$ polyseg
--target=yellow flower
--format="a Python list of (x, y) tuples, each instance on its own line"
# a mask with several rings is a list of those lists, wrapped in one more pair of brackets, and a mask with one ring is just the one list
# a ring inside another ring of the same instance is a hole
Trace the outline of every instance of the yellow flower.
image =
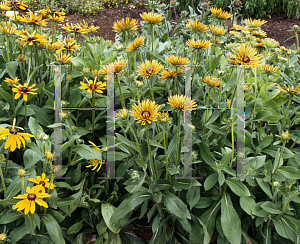
[(214, 8), (210, 8), (212, 14), (216, 17), (220, 19), (228, 19), (232, 17), (232, 15), (225, 11), (224, 11), (220, 8), (221, 9)]
[(193, 38), (193, 40), (189, 39), (186, 44), (187, 46), (197, 49), (206, 49), (208, 48), (213, 44), (211, 43), (207, 40), (203, 39), (204, 40), (199, 40), (195, 41)]
[(253, 85), (250, 84), (252, 83), (244, 83), (244, 87), (243, 85), (244, 91), (250, 91), (251, 90)]
[(62, 119), (67, 117), (67, 114), (63, 112), (59, 113), (59, 114)]
[(287, 93), (289, 93), (293, 95), (294, 94), (300, 94), (300, 84), (298, 84), (298, 85), (295, 90), (293, 86), (291, 88), (289, 84), (287, 88), (286, 84), (284, 84), (285, 90), (282, 88), (281, 88), (279, 84), (277, 84), (277, 88), (282, 92)]
[[(161, 76), (160, 75), (159, 80), (166, 79), (170, 77), (175, 77), (176, 73), (176, 68), (171, 69), (173, 70), (167, 69), (169, 70), (162, 71)], [(177, 74), (179, 74), (183, 72), (180, 68), (177, 68)]]
[(87, 31), (87, 33), (96, 31), (96, 30), (100, 28), (101, 27), (95, 27), (92, 23), (91, 26), (87, 26), (89, 25), (85, 22), (85, 20), (82, 21), (84, 22), (79, 24)]
[(250, 29), (258, 29), (258, 27), (259, 27), (267, 22), (268, 21), (257, 19), (259, 20), (254, 19), (253, 21), (250, 17), (249, 19), (246, 19), (244, 20), (247, 25)]
[(206, 32), (208, 30), (208, 26), (205, 25), (200, 22), (194, 21), (189, 21), (187, 22), (186, 23), (186, 27), (191, 30), (194, 31)]
[(44, 43), (47, 50), (52, 51), (52, 50), (61, 48), (63, 44), (62, 42), (58, 42), (52, 43), (51, 41), (47, 41)]
[(253, 33), (254, 36), (265, 37), (267, 37), (267, 33), (261, 30), (257, 31), (259, 30), (254, 30)]
[(22, 54), (18, 55), (18, 57), (19, 61), (23, 62), (24, 61), (27, 59), (25, 55), (23, 54)]
[(208, 76), (204, 76), (204, 82), (209, 85), (212, 86), (218, 87), (220, 86), (222, 82), (217, 78), (213, 76), (212, 77)]
[(238, 30), (241, 31), (245, 29), (246, 28), (242, 25), (232, 25), (234, 26), (230, 29)]
[(106, 75), (105, 78), (107, 81), (108, 77), (107, 75), (117, 74), (120, 73), (126, 64), (127, 62), (127, 60), (123, 59), (121, 59), (114, 62), (104, 66), (99, 70), (100, 74), (104, 74)]
[(30, 23), (31, 24), (38, 25), (46, 27), (47, 24), (45, 20), (42, 20), (42, 15), (40, 15), (38, 16), (37, 14), (30, 12), (28, 16), (24, 16), (22, 22)]
[(9, 22), (5, 23), (4, 21), (2, 24), (1, 22), (0, 29), (1, 30), (3, 34), (14, 34), (17, 29), (16, 27), (10, 25), (12, 24)]
[(226, 101), (227, 105), (227, 107), (230, 108), (231, 106), (231, 100), (227, 99), (227, 103)]
[[(98, 166), (97, 173), (101, 168), (102, 164), (102, 160), (96, 159), (91, 159), (93, 160), (89, 160), (89, 165), (85, 167), (88, 167), (86, 168), (93, 167), (92, 171), (93, 170), (97, 170), (96, 169)], [(89, 143), (93, 145), (95, 148), (92, 149), (99, 152), (102, 154), (102, 152), (100, 148), (96, 147), (96, 146), (93, 142), (89, 141)]]
[(5, 4), (0, 4), (0, 9), (3, 11), (7, 11), (11, 9), (12, 8)]
[(77, 42), (73, 39), (68, 37), (65, 37), (63, 42), (62, 43), (60, 47), (61, 48), (57, 50), (56, 53), (58, 53), (64, 50), (70, 51), (74, 51), (75, 53), (75, 49), (77, 49), (81, 48), (80, 46), (75, 44)]
[(187, 65), (185, 64), (189, 63), (189, 59), (187, 58), (182, 57), (178, 56), (170, 55), (164, 59), (167, 59), (165, 60), (175, 65)]
[(26, 9), (28, 6), (24, 4), (28, 1), (23, 1), (11, 0), (13, 1), (8, 1), (5, 3), (9, 6), (16, 6), (21, 9), (23, 10), (27, 10)]
[(60, 12), (60, 10), (63, 8), (57, 9), (59, 10), (51, 9), (47, 6), (46, 5), (47, 9), (47, 10), (44, 9), (39, 11), (42, 11), (47, 14), (47, 13), (50, 14), (57, 15), (62, 16), (60, 15), (65, 15), (65, 13), (64, 12)]
[(255, 67), (259, 65), (262, 57), (258, 54), (257, 55), (257, 50), (254, 48), (245, 44), (241, 44), (237, 49), (238, 50), (232, 50), (233, 53), (232, 58), (237, 61), (237, 63), (244, 66), (248, 66)]
[(4, 81), (12, 85), (16, 84), (19, 80), (17, 77), (13, 79), (13, 80), (9, 78), (5, 78), (5, 80)]
[(156, 74), (163, 68), (160, 62), (155, 61), (157, 60), (153, 60), (151, 61), (147, 60), (144, 62), (140, 64), (142, 65), (138, 66), (137, 74), (145, 78), (152, 76)]
[(262, 65), (261, 67), (263, 71), (264, 71), (269, 74), (274, 73), (279, 70), (280, 67), (278, 67), (270, 65)]
[(140, 17), (144, 20), (150, 23), (156, 23), (160, 22), (164, 19), (161, 14), (154, 13), (150, 12), (146, 13), (147, 12), (142, 12), (144, 13), (140, 14)]
[(121, 109), (118, 113), (117, 116), (121, 119), (127, 118), (129, 110), (125, 108)]
[(143, 125), (144, 125), (147, 123), (151, 124), (151, 122), (156, 121), (156, 119), (158, 115), (158, 110), (160, 106), (155, 103), (155, 101), (152, 101), (148, 99), (149, 100), (143, 100), (141, 104), (140, 101), (138, 105), (134, 104), (132, 107), (133, 111), (130, 111), (131, 116), (135, 117), (135, 120)]
[(32, 178), (28, 179), (28, 181), (36, 183), (38, 185), (42, 185), (42, 186), (50, 189), (54, 189), (54, 187), (56, 187), (53, 183), (50, 185), (49, 179), (46, 179), (46, 174), (44, 173), (42, 173), (42, 178), (41, 176), (37, 176), (36, 179)]
[(80, 27), (82, 26), (76, 25), (73, 26), (73, 24), (69, 25), (70, 24), (65, 24), (67, 25), (63, 26), (63, 29), (67, 30), (69, 32), (73, 32), (80, 33), (84, 34), (90, 32), (84, 28)]
[(187, 97), (183, 95), (174, 95), (170, 97), (168, 97), (168, 101), (167, 104), (170, 104), (173, 108), (177, 108), (183, 110), (181, 111), (188, 110), (194, 110), (192, 109), (198, 105), (189, 97)]
[(114, 32), (121, 33), (123, 31), (128, 31), (137, 30), (138, 28), (138, 21), (134, 19), (129, 20), (131, 19), (128, 16), (125, 21), (124, 17), (121, 21), (115, 21), (112, 28)]
[(27, 94), (34, 94), (34, 95), (38, 93), (32, 92), (38, 90), (38, 88), (34, 89), (33, 88), (37, 85), (35, 84), (31, 85), (33, 86), (28, 87), (28, 84), (30, 83), (24, 83), (24, 85), (21, 85), (21, 84), (17, 86), (14, 84), (12, 84), (16, 87), (12, 89), (12, 91), (17, 93), (14, 98), (17, 99), (22, 95), (23, 95), (23, 98), (26, 102), (27, 100)]
[(12, 128), (11, 129), (3, 128), (0, 127), (0, 140), (6, 137), (7, 137), (4, 149), (6, 149), (10, 147), (10, 150), (13, 152), (16, 148), (17, 145), (20, 150), (22, 141), (24, 149), (25, 147), (25, 140), (29, 140), (31, 139), (29, 138), (34, 136), (28, 133), (24, 133), (18, 132), (18, 130), (14, 128), (15, 120), (14, 118), (14, 123)]
[(31, 34), (27, 33), (28, 36), (24, 35), (26, 34), (21, 34), (19, 35), (20, 41), (16, 41), (19, 42), (20, 42), (21, 45), (24, 46), (27, 44), (29, 45), (33, 45), (35, 43), (41, 42), (45, 42), (46, 40), (45, 41), (46, 36), (45, 35), (41, 35), (35, 32), (35, 31)]
[(5, 241), (5, 240), (7, 237), (5, 233), (1, 233), (0, 236), (0, 241)]
[(56, 16), (55, 13), (52, 17), (52, 15), (48, 15), (48, 17), (51, 21), (56, 22), (60, 22), (64, 21), (64, 17), (62, 16)]
[(53, 159), (53, 155), (48, 149), (45, 153), (45, 155), (46, 159), (51, 160)]
[(57, 61), (62, 64), (64, 64), (72, 60), (72, 56), (71, 58), (69, 53), (68, 55), (64, 54), (61, 53), (57, 55), (54, 54), (54, 57), (55, 55)]
[(45, 192), (45, 188), (41, 185), (37, 185), (39, 186), (32, 187), (31, 190), (28, 186), (26, 189), (27, 194), (19, 195), (16, 197), (12, 197), (15, 199), (23, 199), (23, 200), (18, 202), (15, 206), (18, 212), (24, 209), (24, 213), (27, 215), (30, 210), (31, 214), (34, 214), (36, 207), (35, 208), (35, 203), (46, 208), (48, 208), (48, 204), (44, 201), (40, 199), (43, 198), (50, 197), (50, 195), (46, 193)]
[(158, 118), (162, 123), (166, 123), (169, 119), (169, 115), (168, 112), (159, 112)]
[(141, 36), (137, 38), (131, 43), (126, 47), (126, 51), (129, 52), (133, 51), (140, 47), (142, 44), (145, 38), (144, 36)]
[(210, 25), (210, 28), (213, 34), (216, 35), (220, 36), (224, 35), (227, 31), (223, 26), (220, 26)]
[(103, 90), (105, 90), (106, 82), (96, 82), (97, 78), (96, 76), (94, 80), (95, 81), (89, 80), (85, 77), (86, 80), (88, 84), (85, 83), (81, 81), (80, 84), (83, 85), (78, 88), (81, 89), (87, 89), (87, 92), (92, 93), (90, 92), (94, 91), (98, 93), (103, 93), (102, 89)]

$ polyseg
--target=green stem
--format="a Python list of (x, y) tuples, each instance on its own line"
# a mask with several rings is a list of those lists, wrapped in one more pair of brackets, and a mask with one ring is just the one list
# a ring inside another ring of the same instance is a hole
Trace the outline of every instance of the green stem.
[(11, 66), (10, 61), (9, 48), (9, 36), (7, 36), (6, 40), (7, 42), (7, 46), (6, 48), (7, 52), (7, 56), (9, 65), (10, 68)]
[(5, 168), (5, 177), (7, 177), (7, 166), (9, 158), (10, 152), (10, 148), (8, 148), (8, 151), (6, 159)]
[(178, 163), (179, 148), (180, 134), (180, 128), (181, 122), (180, 124), (181, 120), (180, 122), (181, 118), (181, 114), (179, 110), (178, 123), (178, 128), (177, 139), (176, 154), (175, 166), (177, 167)]
[(295, 31), (295, 34), (297, 46), (297, 51), (299, 51), (299, 41), (297, 31)]
[(152, 23), (151, 27), (152, 41), (152, 60), (154, 56), (153, 51), (154, 53), (154, 26)]
[(157, 177), (157, 171), (156, 173), (152, 157), (151, 148), (149, 136), (148, 128), (146, 129), (147, 141), (149, 154), (151, 167), (150, 167), (152, 175), (154, 178), (155, 180)]
[(287, 113), (288, 113), (292, 98), (292, 96), (289, 100), (285, 115), (282, 125), (279, 133), (280, 136), (282, 132), (284, 127), (287, 115)]
[(25, 128), (24, 128), (26, 132), (27, 130), (27, 101), (24, 101), (25, 113)]
[(163, 132), (164, 140), (164, 148), (165, 152), (166, 166), (166, 180), (168, 177), (168, 169), (167, 171), (168, 165), (168, 159), (167, 155), (166, 142), (166, 135), (165, 131), (166, 133), (165, 129), (166, 125), (164, 122)]
[(291, 150), (299, 139), (300, 137), (300, 133), (297, 138), (290, 148), (290, 150)]
[(215, 44), (216, 40), (214, 40), (214, 41), (211, 52), (210, 64), (210, 68), (209, 75), (211, 75), (212, 62), (212, 58)]
[(280, 218), (287, 209), (289, 205), (289, 204), (292, 200), (299, 192), (300, 191), (296, 191), (290, 198), (286, 205), (284, 205), (283, 211), (276, 217), (279, 218)]
[(264, 108), (265, 102), (267, 94), (267, 89), (269, 77), (269, 75), (267, 75), (267, 78), (265, 88), (265, 92), (263, 102), (262, 111)]
[(282, 147), (280, 154), (280, 156), (278, 160), (278, 163), (274, 172), (272, 173), (271, 178), (272, 178), (274, 174), (275, 174), (279, 167), (279, 163), (283, 153), (285, 147), (286, 141), (287, 140), (285, 140)]
[(0, 164), (0, 173), (2, 184), (3, 189), (4, 193), (4, 199), (8, 198), (7, 197), (6, 188), (3, 174), (2, 169)]
[(231, 128), (232, 142), (232, 156), (230, 165), (230, 169), (232, 167), (234, 156), (234, 150), (235, 152), (234, 147), (234, 129), (233, 131), (234, 126), (234, 122), (232, 120)]
[(92, 108), (93, 106), (92, 115), (92, 141), (94, 141), (94, 131), (95, 115), (95, 108), (94, 110), (95, 104), (95, 92), (93, 89), (92, 94)]
[(212, 88), (210, 86), (209, 89), (208, 95), (206, 109), (205, 114), (205, 118), (204, 127), (205, 125), (204, 130), (204, 135), (206, 131), (206, 123), (207, 119), (208, 109), (210, 97), (210, 93)]
[(124, 100), (122, 93), (120, 82), (119, 83), (118, 77), (116, 78), (119, 89), (120, 94), (121, 102), (123, 108), (126, 108)]

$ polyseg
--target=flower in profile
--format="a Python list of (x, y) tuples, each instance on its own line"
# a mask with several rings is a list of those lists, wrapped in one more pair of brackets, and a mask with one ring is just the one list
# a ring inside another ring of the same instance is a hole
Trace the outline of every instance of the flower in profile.
[(48, 204), (44, 201), (40, 199), (43, 198), (50, 197), (50, 195), (46, 193), (45, 192), (45, 188), (41, 185), (37, 185), (39, 186), (32, 187), (31, 190), (28, 186), (26, 189), (27, 194), (19, 195), (16, 197), (12, 197), (15, 199), (22, 199), (22, 201), (19, 201), (15, 206), (18, 212), (24, 209), (24, 213), (27, 215), (30, 210), (31, 214), (34, 214), (36, 208), (35, 203), (46, 208), (48, 208)]
[(147, 12), (144, 12), (141, 14), (140, 15), (141, 18), (149, 23), (153, 23), (152, 24), (160, 22), (164, 19), (161, 14), (154, 13), (150, 12), (146, 13)]
[(255, 36), (264, 37), (264, 38), (267, 37), (267, 33), (265, 31), (259, 30), (254, 30), (252, 34)]
[(188, 110), (194, 110), (192, 109), (198, 105), (189, 97), (187, 97), (183, 95), (174, 95), (170, 97), (168, 97), (168, 101), (167, 104), (170, 104), (173, 108), (177, 108), (183, 110), (181, 111)]
[(299, 60), (298, 58), (297, 63), (300, 64), (300, 59)]
[(263, 65), (262, 64), (261, 69), (267, 73), (267, 74), (271, 74), (274, 73), (279, 70), (280, 67), (278, 67), (270, 65)]
[(271, 48), (277, 47), (279, 44), (280, 43), (275, 40), (271, 38), (267, 38), (263, 40), (262, 41), (262, 42), (266, 47)]
[(9, 6), (16, 6), (21, 9), (24, 10), (26, 10), (28, 6), (24, 4), (28, 1), (23, 1), (11, 0), (13, 1), (8, 1), (5, 3)]
[(17, 29), (16, 27), (10, 25), (12, 24), (10, 22), (4, 23), (6, 22), (2, 22), (0, 26), (0, 30), (1, 30), (3, 34), (14, 34)]
[(161, 121), (163, 123), (164, 123), (168, 122), (169, 118), (169, 116), (168, 112), (159, 112), (158, 118), (160, 122)]
[(258, 19), (256, 20), (257, 19), (251, 20), (253, 19), (249, 18), (244, 20), (249, 29), (257, 29), (262, 25), (266, 23), (268, 21)]
[(11, 129), (3, 128), (0, 127), (0, 140), (6, 137), (7, 137), (4, 149), (11, 148), (9, 149), (13, 152), (16, 148), (17, 145), (20, 150), (22, 141), (24, 149), (25, 147), (25, 140), (29, 140), (29, 139), (34, 136), (28, 133), (24, 133), (18, 132), (18, 130), (14, 128), (16, 120), (14, 119), (13, 123), (13, 127)]
[(80, 46), (75, 44), (76, 42), (73, 38), (67, 37), (65, 37), (63, 42), (62, 43), (60, 47), (61, 48), (57, 50), (56, 53), (58, 53), (64, 50), (70, 51), (74, 51), (75, 53), (75, 49), (77, 49), (81, 48)]
[(206, 39), (200, 40), (196, 40), (196, 42), (193, 38), (192, 40), (190, 39), (189, 39), (186, 44), (187, 46), (197, 49), (206, 49), (208, 48), (213, 44), (211, 43), (207, 40)]
[(64, 64), (72, 60), (72, 56), (71, 58), (69, 53), (68, 55), (65, 54), (60, 53), (57, 55), (54, 54), (54, 55), (56, 59), (59, 63)]
[(255, 67), (259, 65), (262, 57), (258, 54), (256, 49), (246, 44), (242, 44), (235, 50), (231, 49), (233, 53), (232, 58), (237, 61), (238, 64), (245, 66), (250, 66)]
[(130, 19), (128, 16), (125, 20), (124, 18), (120, 21), (115, 21), (112, 28), (114, 32), (120, 33), (124, 31), (130, 31), (137, 30), (138, 28), (138, 21), (135, 19)]
[[(175, 77), (176, 73), (176, 68), (173, 68), (171, 71), (170, 69), (162, 71), (161, 76), (160, 75), (159, 80), (167, 79), (167, 78), (171, 77)], [(177, 68), (177, 74), (179, 74), (183, 72), (180, 68)]]
[(219, 36), (225, 35), (224, 34), (228, 31), (222, 26), (220, 26), (210, 25), (210, 28), (213, 34)]
[(155, 61), (157, 60), (153, 60), (151, 61), (147, 60), (144, 62), (140, 64), (142, 65), (138, 66), (137, 74), (145, 78), (152, 76), (156, 74), (163, 68), (160, 62)]
[(46, 179), (46, 174), (44, 173), (42, 173), (42, 178), (41, 176), (37, 176), (36, 179), (32, 178), (28, 179), (28, 181), (36, 183), (37, 185), (41, 185), (46, 188), (53, 189), (55, 188), (53, 187), (57, 187), (52, 183), (50, 185), (49, 179)]
[(228, 19), (232, 17), (232, 15), (225, 11), (224, 11), (220, 8), (221, 9), (214, 8), (210, 8), (212, 14), (216, 17), (220, 19)]
[(26, 60), (28, 58), (23, 54), (22, 54), (18, 55), (19, 62), (20, 60), (22, 62)]
[(69, 25), (70, 24), (65, 24), (67, 25), (63, 26), (63, 29), (67, 30), (69, 32), (73, 32), (80, 33), (84, 34), (90, 32), (88, 31), (84, 28), (83, 28), (79, 25), (74, 25), (73, 27), (73, 24)]
[(145, 123), (151, 124), (151, 122), (156, 121), (156, 119), (158, 116), (158, 110), (160, 106), (155, 103), (155, 101), (152, 101), (148, 99), (149, 100), (143, 100), (140, 104), (140, 101), (138, 105), (134, 104), (132, 107), (132, 109), (134, 110), (130, 111), (130, 115), (134, 117), (137, 122), (142, 124), (143, 125), (147, 124)]
[[(92, 171), (93, 170), (96, 170), (97, 169), (97, 173), (101, 168), (102, 164), (102, 160), (98, 159), (91, 159), (93, 160), (89, 160), (89, 165), (85, 167), (88, 167), (86, 168), (93, 167)], [(96, 146), (93, 142), (90, 141), (88, 142), (94, 146), (93, 150), (100, 152), (102, 155), (102, 153), (101, 149)], [(96, 168), (98, 167), (98, 169)]]
[(105, 90), (106, 82), (101, 82), (103, 81), (96, 82), (97, 78), (96, 76), (93, 82), (93, 80), (89, 80), (85, 77), (86, 80), (88, 84), (85, 83), (81, 81), (80, 84), (82, 85), (78, 88), (81, 89), (87, 89), (87, 92), (92, 93), (90, 92), (94, 91), (98, 93), (103, 93), (103, 90)]
[(118, 74), (120, 73), (126, 64), (127, 62), (127, 60), (123, 59), (121, 59), (114, 62), (104, 66), (99, 70), (100, 74), (102, 74), (106, 75), (105, 78), (106, 80), (109, 79), (109, 75)]
[(121, 119), (127, 118), (129, 110), (125, 108), (123, 108), (118, 112), (117, 117), (119, 117)]
[(34, 13), (30, 12), (29, 15), (23, 17), (23, 21), (21, 22), (29, 23), (34, 25), (38, 25), (46, 27), (47, 24), (45, 20), (42, 20), (43, 16), (41, 15), (36, 14), (38, 13)]
[(277, 83), (277, 88), (282, 92), (291, 94), (292, 95), (296, 94), (300, 94), (300, 84), (298, 84), (298, 85), (295, 90), (293, 86), (291, 87), (289, 84), (287, 88), (286, 84), (284, 84), (285, 89), (281, 88), (282, 87), (278, 84)]
[[(45, 153), (45, 155), (46, 159), (51, 160), (53, 159), (53, 155), (48, 149)], [(44, 138), (43, 137), (43, 139), (44, 139)]]
[(35, 43), (46, 42), (45, 38), (47, 37), (45, 35), (41, 35), (37, 33), (35, 31), (31, 34), (27, 33), (27, 37), (26, 34), (23, 34), (19, 35), (20, 40), (16, 42), (20, 42), (21, 45), (24, 46), (27, 44), (31, 46), (32, 45)]
[(250, 83), (244, 83), (243, 90), (244, 88), (244, 92), (252, 90), (252, 86), (254, 86)]
[(4, 233), (1, 233), (0, 236), (0, 241), (5, 241), (7, 237), (8, 236)]
[(186, 23), (186, 27), (192, 31), (194, 32), (197, 31), (203, 32), (202, 33), (207, 31), (208, 30), (208, 26), (205, 25), (200, 22), (194, 21), (189, 21), (187, 22)]
[(245, 26), (241, 25), (233, 25), (231, 29), (241, 31), (245, 29)]
[(63, 44), (61, 43), (63, 42), (57, 42), (53, 43), (49, 40), (50, 41), (47, 41), (44, 43), (47, 50), (52, 51), (52, 50), (61, 48)]
[(236, 59), (235, 60), (233, 55), (229, 53), (227, 56), (227, 58), (232, 65), (237, 65), (238, 63), (238, 62)]
[(16, 86), (15, 84), (12, 84), (16, 87), (11, 90), (14, 92), (16, 92), (15, 97), (13, 98), (18, 99), (22, 94), (23, 96), (24, 101), (27, 101), (27, 94), (32, 94), (34, 95), (38, 93), (32, 92), (38, 90), (38, 88), (32, 89), (37, 85), (35, 84), (31, 85), (33, 86), (28, 87), (29, 83), (24, 83), (24, 85), (20, 85), (22, 84)]
[(97, 31), (97, 29), (101, 28), (99, 27), (95, 27), (92, 23), (91, 26), (87, 26), (89, 25), (85, 22), (85, 20), (82, 21), (84, 22), (79, 24), (85, 29), (87, 33)]
[(218, 87), (220, 86), (222, 82), (216, 77), (212, 76), (213, 77), (208, 76), (204, 76), (204, 82), (209, 85), (212, 86)]
[(48, 15), (48, 17), (51, 21), (56, 22), (63, 22), (64, 21), (64, 17), (63, 16), (55, 15), (51, 16), (53, 15)]
[(13, 79), (13, 80), (9, 78), (5, 78), (5, 80), (4, 81), (12, 85), (16, 84), (19, 80), (17, 77)]
[(182, 57), (178, 56), (170, 55), (164, 59), (167, 59), (165, 60), (175, 65), (187, 65), (185, 64), (189, 63), (189, 59), (187, 58)]
[(61, 166), (60, 165), (54, 166), (56, 165), (52, 165), (51, 168), (51, 173), (54, 174), (58, 174), (60, 172), (61, 168)]
[(139, 37), (138, 37), (131, 43), (126, 47), (126, 51), (129, 52), (130, 52), (135, 50), (141, 46), (145, 38), (145, 36), (141, 36)]
[(95, 77), (99, 77), (101, 74), (100, 70), (92, 70), (92, 76)]
[(1, 2), (0, 6), (0, 10), (5, 11), (7, 11), (11, 9), (11, 7), (7, 6), (9, 5), (3, 4)]

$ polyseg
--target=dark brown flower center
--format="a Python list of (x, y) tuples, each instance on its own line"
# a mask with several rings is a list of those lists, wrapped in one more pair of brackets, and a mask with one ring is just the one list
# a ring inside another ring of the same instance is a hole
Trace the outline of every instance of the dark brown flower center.
[(90, 89), (95, 90), (96, 86), (97, 85), (92, 84), (91, 86), (90, 84)]
[(70, 47), (70, 46), (66, 44), (65, 46), (64, 44), (64, 47), (65, 49), (69, 49)]
[(21, 91), (24, 92), (28, 92), (28, 88), (26, 87), (22, 87)]
[(152, 69), (148, 69), (147, 71), (146, 69), (146, 73), (149, 75), (150, 75), (154, 72), (153, 71)]
[(242, 60), (245, 64), (246, 63), (250, 62), (250, 58), (248, 56), (244, 55), (242, 58)]
[(36, 195), (34, 194), (28, 194), (27, 199), (30, 200), (35, 200), (36, 199)]
[(34, 38), (36, 37), (29, 37), (28, 40), (30, 42), (36, 39)]
[(18, 133), (19, 132), (15, 129), (10, 129), (10, 133), (14, 135)]
[(150, 112), (148, 111), (143, 111), (142, 114), (143, 118), (149, 118), (150, 116)]
[(39, 185), (40, 184), (43, 186), (45, 186), (45, 182), (44, 181), (40, 181)]

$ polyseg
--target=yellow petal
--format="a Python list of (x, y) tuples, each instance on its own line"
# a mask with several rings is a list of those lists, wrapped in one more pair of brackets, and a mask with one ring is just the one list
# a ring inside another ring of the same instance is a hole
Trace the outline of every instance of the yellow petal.
[(31, 201), (30, 211), (33, 215), (35, 211), (35, 201)]

